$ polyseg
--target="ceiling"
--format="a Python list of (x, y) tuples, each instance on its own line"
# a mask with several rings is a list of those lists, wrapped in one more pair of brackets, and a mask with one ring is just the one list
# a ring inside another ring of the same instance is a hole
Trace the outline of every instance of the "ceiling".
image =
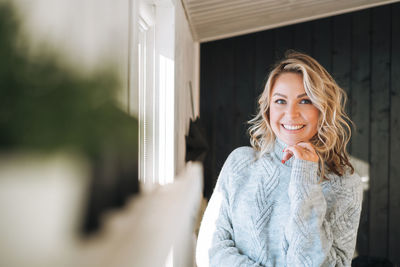
[(195, 41), (203, 42), (225, 38), (234, 36), (278, 27), (330, 16), (367, 8), (400, 1), (398, 0), (385, 1), (383, 0), (181, 0)]

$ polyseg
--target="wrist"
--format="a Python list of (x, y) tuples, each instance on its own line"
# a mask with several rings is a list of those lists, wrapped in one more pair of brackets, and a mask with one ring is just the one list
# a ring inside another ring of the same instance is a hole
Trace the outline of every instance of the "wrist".
[(311, 161), (295, 158), (293, 164), (291, 176), (291, 181), (292, 181), (296, 183), (301, 183), (314, 184), (318, 183), (318, 162)]

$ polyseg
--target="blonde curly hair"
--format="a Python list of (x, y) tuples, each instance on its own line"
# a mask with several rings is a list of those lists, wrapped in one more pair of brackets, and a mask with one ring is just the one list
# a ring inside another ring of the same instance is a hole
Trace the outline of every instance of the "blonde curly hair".
[(319, 157), (319, 170), (321, 177), (326, 178), (324, 174), (332, 172), (340, 176), (344, 174), (349, 167), (351, 173), (354, 173), (354, 169), (350, 162), (346, 147), (350, 139), (352, 122), (346, 114), (344, 109), (347, 99), (345, 91), (338, 85), (327, 71), (313, 58), (303, 53), (290, 50), (285, 53), (285, 57), (276, 64), (270, 73), (264, 89), (258, 100), (258, 113), (253, 119), (248, 122), (251, 126), (248, 130), (251, 146), (259, 152), (260, 157), (266, 153), (272, 151), (276, 137), (271, 127), (269, 119), (269, 110), (271, 94), (274, 84), (279, 75), (283, 73), (296, 73), (302, 75), (305, 92), (320, 112), (317, 133), (310, 141), (313, 145)]

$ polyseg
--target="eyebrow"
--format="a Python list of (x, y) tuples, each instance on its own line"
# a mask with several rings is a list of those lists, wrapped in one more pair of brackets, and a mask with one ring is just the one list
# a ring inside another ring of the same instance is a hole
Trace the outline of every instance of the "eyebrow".
[[(279, 93), (274, 93), (273, 97), (274, 96), (277, 95), (282, 97), (287, 98), (287, 96)], [(301, 94), (297, 96), (297, 98), (301, 98), (305, 96), (307, 96), (307, 94), (305, 93), (303, 94)]]

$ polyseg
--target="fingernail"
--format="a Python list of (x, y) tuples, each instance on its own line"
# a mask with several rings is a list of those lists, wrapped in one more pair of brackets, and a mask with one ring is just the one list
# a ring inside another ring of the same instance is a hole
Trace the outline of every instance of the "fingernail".
[(285, 162), (285, 160), (280, 161), (282, 162), (283, 165)]

